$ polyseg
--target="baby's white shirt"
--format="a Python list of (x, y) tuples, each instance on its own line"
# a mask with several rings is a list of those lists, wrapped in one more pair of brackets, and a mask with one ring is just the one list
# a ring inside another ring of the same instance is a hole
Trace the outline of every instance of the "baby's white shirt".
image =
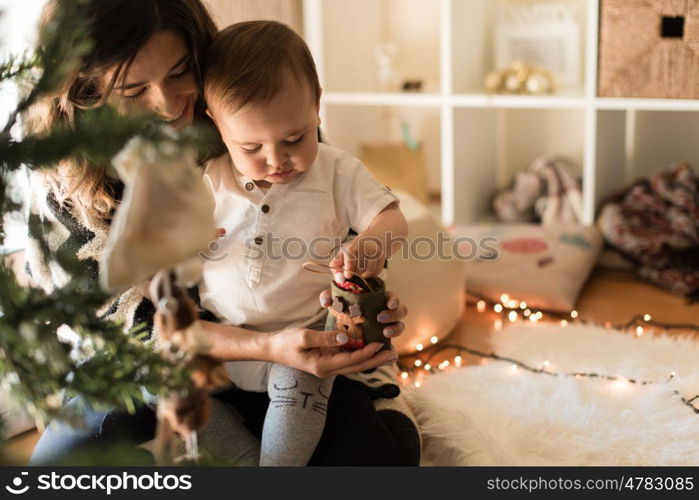
[[(398, 200), (387, 188), (376, 181), (357, 158), (348, 153), (319, 143), (319, 153), (311, 167), (287, 184), (275, 184), (265, 193), (249, 178), (240, 174), (234, 167), (228, 154), (212, 160), (205, 167), (204, 182), (214, 198), (216, 226), (225, 230), (225, 235), (212, 243), (205, 255), (200, 295), (202, 306), (216, 315), (223, 323), (260, 331), (275, 332), (291, 326), (306, 326), (315, 322), (324, 314), (318, 303), (318, 295), (329, 287), (330, 275), (313, 273), (303, 269), (302, 264), (311, 259), (328, 265), (332, 249), (347, 237), (350, 228), (361, 233), (381, 211)], [(269, 363), (257, 361), (237, 361), (224, 363), (232, 381), (240, 388), (250, 391), (266, 391)]]

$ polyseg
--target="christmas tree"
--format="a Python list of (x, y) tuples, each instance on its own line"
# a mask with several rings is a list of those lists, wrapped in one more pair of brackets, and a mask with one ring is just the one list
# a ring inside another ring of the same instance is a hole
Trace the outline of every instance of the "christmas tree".
[[(0, 263), (0, 385), (27, 408), (39, 423), (56, 416), (65, 395), (80, 394), (90, 406), (128, 408), (131, 412), (143, 398), (142, 387), (157, 395), (176, 392), (185, 394), (193, 388), (185, 354), (164, 357), (149, 344), (141, 341), (138, 330), (125, 334), (121, 326), (101, 318), (97, 312), (108, 300), (108, 294), (89, 285), (85, 265), (74, 255), (55, 253), (51, 256), (72, 278), (64, 287), (49, 294), (38, 288), (20, 286), (13, 272), (4, 261)], [(21, 168), (36, 169), (53, 168), (60, 160), (71, 157), (88, 157), (93, 164), (106, 164), (132, 137), (141, 136), (157, 142), (163, 132), (147, 117), (123, 117), (107, 106), (84, 113), (74, 126), (58, 125), (43, 136), (26, 135), (18, 139), (12, 132), (19, 124), (21, 115), (43, 96), (56, 90), (70, 72), (79, 67), (81, 58), (90, 47), (81, 15), (83, 0), (64, 0), (58, 4), (53, 21), (42, 28), (36, 53), (10, 59), (0, 65), (0, 82), (13, 81), (27, 90), (14, 109), (0, 134), (0, 208), (2, 216), (19, 208), (8, 194), (8, 178)], [(56, 331), (60, 325), (66, 325), (81, 338), (75, 345), (59, 341)], [(5, 241), (4, 227), (0, 226), (0, 237)], [(50, 257), (46, 246), (42, 251), (46, 259)], [(29, 220), (29, 225), (47, 222)], [(201, 139), (193, 135), (188, 140), (193, 141)]]

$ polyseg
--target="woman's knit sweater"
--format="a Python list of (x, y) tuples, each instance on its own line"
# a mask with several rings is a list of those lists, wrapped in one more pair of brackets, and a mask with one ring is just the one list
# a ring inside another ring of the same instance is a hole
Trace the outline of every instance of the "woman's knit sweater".
[[(28, 205), (29, 237), (25, 251), (27, 271), (33, 283), (49, 293), (65, 285), (70, 279), (66, 272), (53, 260), (43, 261), (41, 250), (41, 243), (47, 244), (52, 253), (65, 252), (76, 255), (80, 260), (86, 263), (89, 271), (88, 281), (90, 286), (99, 287), (99, 262), (108, 238), (110, 226), (110, 220), (97, 217), (81, 220), (66, 207), (60, 203), (52, 190), (46, 185), (40, 173), (31, 173), (30, 178), (30, 197)], [(154, 307), (147, 295), (148, 281), (136, 285), (110, 300), (99, 312), (105, 319), (122, 322), (126, 331), (143, 322), (147, 325), (148, 338), (152, 337)], [(108, 184), (116, 199), (120, 201), (123, 191), (123, 184), (118, 180), (109, 178)]]

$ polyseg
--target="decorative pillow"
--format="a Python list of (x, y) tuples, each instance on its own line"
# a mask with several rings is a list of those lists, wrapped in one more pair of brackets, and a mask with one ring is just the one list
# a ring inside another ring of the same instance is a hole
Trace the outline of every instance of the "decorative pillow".
[(497, 301), (504, 294), (517, 301), (525, 301), (531, 307), (554, 311), (567, 312), (574, 308), (580, 291), (596, 261), (603, 241), (595, 227), (562, 225), (544, 226), (533, 224), (492, 224), (488, 225), (458, 226), (452, 229), (452, 236), (455, 240), (462, 258), (473, 257), (466, 259), (467, 292)]

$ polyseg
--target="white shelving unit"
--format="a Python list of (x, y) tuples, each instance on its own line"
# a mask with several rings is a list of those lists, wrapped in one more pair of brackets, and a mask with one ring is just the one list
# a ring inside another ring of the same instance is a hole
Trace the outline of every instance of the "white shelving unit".
[[(475, 222), (489, 218), (490, 200), (494, 190), (506, 184), (515, 172), (526, 167), (535, 157), (544, 154), (563, 154), (576, 160), (582, 167), (585, 223), (592, 224), (600, 201), (632, 180), (665, 164), (687, 160), (699, 166), (699, 100), (597, 98), (597, 52), (599, 0), (555, 0), (577, 5), (581, 30), (581, 70), (584, 76), (579, 87), (554, 96), (524, 96), (486, 95), (483, 86), (484, 76), (495, 67), (493, 46), (496, 3), (505, 2), (534, 3), (538, 0), (314, 0), (304, 0), (304, 26), (306, 39), (316, 60), (324, 90), (320, 117), (333, 143), (356, 154), (362, 142), (397, 140), (386, 118), (398, 113), (425, 146), (431, 188), (441, 193), (441, 213), (444, 224)], [(407, 78), (420, 78), (424, 83), (424, 93), (376, 93), (374, 51), (378, 43), (389, 38), (398, 44), (397, 66)]]

